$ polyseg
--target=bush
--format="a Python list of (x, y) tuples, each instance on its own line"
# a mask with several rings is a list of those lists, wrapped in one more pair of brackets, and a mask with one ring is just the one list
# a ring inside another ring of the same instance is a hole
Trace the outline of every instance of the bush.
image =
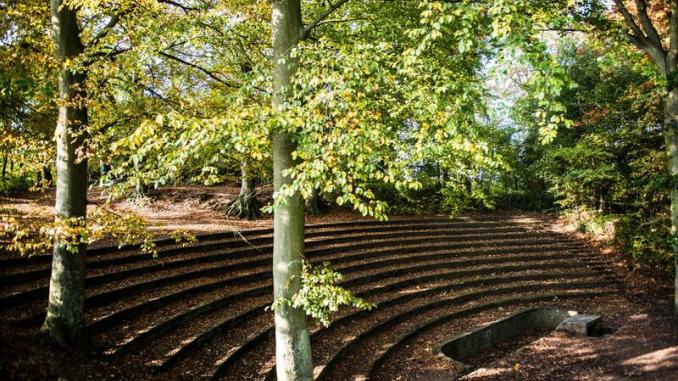
[(16, 193), (28, 190), (33, 185), (34, 181), (26, 177), (22, 176), (12, 176), (6, 178), (5, 181), (0, 181), (0, 194), (7, 195)]

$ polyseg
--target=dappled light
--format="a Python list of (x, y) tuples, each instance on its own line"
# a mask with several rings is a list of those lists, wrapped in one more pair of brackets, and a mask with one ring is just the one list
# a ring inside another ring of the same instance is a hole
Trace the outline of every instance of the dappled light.
[(0, 0), (0, 380), (205, 380), (310, 381), (563, 380), (674, 379), (678, 369), (678, 1), (653, 0)]

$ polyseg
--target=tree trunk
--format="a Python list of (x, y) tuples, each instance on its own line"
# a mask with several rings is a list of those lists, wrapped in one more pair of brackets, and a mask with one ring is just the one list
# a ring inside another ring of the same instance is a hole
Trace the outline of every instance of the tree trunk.
[(324, 205), (320, 197), (320, 192), (315, 187), (313, 191), (310, 198), (305, 200), (305, 210), (307, 214), (312, 215), (318, 215), (322, 214)]
[(42, 178), (45, 182), (47, 187), (51, 187), (53, 182), (53, 179), (51, 170), (48, 165), (43, 165), (41, 170), (42, 174)]
[[(274, 212), (274, 236), (273, 261), (274, 300), (288, 300), (299, 290), (304, 250), (304, 205), (300, 194), (296, 193), (277, 206)], [(312, 377), (312, 365), (310, 341), (305, 312), (282, 303), (275, 311), (276, 361), (277, 381), (310, 381)], [(274, 70), (273, 75), (273, 107), (278, 110), (283, 109), (289, 94), (289, 86), (297, 63), (289, 54), (290, 49), (296, 45), (302, 33), (301, 8), (299, 0), (273, 0), (272, 5), (272, 37)], [(295, 148), (291, 134), (284, 132), (275, 132), (272, 137), (274, 180), (274, 190), (278, 190), (284, 185), (290, 183), (291, 179), (283, 175), (284, 171), (294, 165), (292, 154)]]
[[(76, 12), (68, 6), (63, 6), (62, 0), (51, 0), (51, 6), (53, 34), (57, 56), (62, 64), (59, 75), (59, 93), (60, 97), (58, 122), (55, 133), (56, 147), (57, 186), (55, 211), (57, 219), (64, 218), (86, 218), (87, 160), (77, 161), (77, 151), (84, 145), (84, 129), (87, 123), (87, 110), (84, 104), (84, 87), (86, 76), (82, 73), (75, 73), (65, 67), (66, 59), (75, 57), (82, 53), (83, 47), (80, 40)], [(85, 258), (86, 246), (82, 245), (74, 252), (69, 252), (64, 243), (56, 241), (54, 247), (47, 313), (42, 329), (62, 345), (78, 345), (87, 343), (84, 321), (85, 303)]]
[(261, 205), (257, 198), (255, 179), (249, 172), (247, 163), (243, 162), (241, 165), (241, 185), (239, 195), (234, 200), (230, 202), (227, 211), (228, 216), (247, 219), (253, 219), (261, 217)]
[(148, 188), (147, 184), (145, 184), (142, 178), (138, 175), (140, 171), (139, 167), (139, 163), (135, 162), (134, 163), (134, 167), (135, 171), (137, 174), (137, 178), (136, 178), (134, 183), (135, 187), (134, 192), (134, 197), (141, 198), (145, 198), (148, 194)]
[[(668, 158), (667, 162), (669, 172), (672, 177), (670, 195), (671, 225), (671, 231), (672, 235), (678, 234), (678, 186), (677, 182), (678, 176), (678, 88), (673, 88), (668, 92), (665, 102), (665, 129), (664, 133)], [(674, 260), (674, 314), (678, 316), (678, 245), (674, 244), (672, 248), (673, 252)]]
[(5, 153), (3, 154), (3, 158), (2, 171), (1, 178), (3, 182), (6, 180), (6, 173), (8, 161), (8, 157), (7, 153)]

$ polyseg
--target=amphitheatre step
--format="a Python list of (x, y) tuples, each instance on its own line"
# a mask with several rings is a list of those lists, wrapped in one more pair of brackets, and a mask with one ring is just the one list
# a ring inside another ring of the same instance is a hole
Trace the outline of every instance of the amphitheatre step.
[[(339, 223), (312, 225), (307, 225), (306, 238), (320, 237), (342, 231), (346, 234), (353, 234), (369, 232), (391, 231), (400, 229), (404, 226), (415, 225), (422, 228), (440, 226), (458, 227), (462, 229), (477, 228), (502, 228), (508, 226), (527, 226), (522, 224), (493, 221), (469, 221), (444, 218), (394, 220), (389, 222), (369, 221), (350, 221)], [(230, 244), (237, 246), (247, 245), (248, 240), (258, 238), (272, 240), (272, 229), (256, 229), (197, 235), (198, 242), (195, 246), (205, 248), (226, 244), (226, 248)], [(133, 257), (138, 254), (139, 245), (128, 245), (123, 247), (114, 246), (97, 248), (88, 250), (88, 257), (98, 257), (112, 254), (118, 256), (122, 253), (131, 253)], [(49, 264), (51, 260), (51, 254), (26, 257), (0, 257), (0, 264), (4, 267), (12, 265), (19, 265), (28, 261)], [(162, 239), (157, 241), (160, 255), (172, 255), (185, 252), (186, 246), (178, 245), (171, 239)], [(334, 227), (341, 230), (326, 230)]]
[[(546, 281), (559, 276), (562, 278), (563, 274), (550, 272), (546, 274), (531, 274), (518, 276), (499, 278), (491, 278), (477, 279), (460, 283), (458, 279), (451, 283), (446, 284), (446, 288), (439, 288), (432, 291), (422, 291), (398, 298), (400, 302), (443, 290), (451, 290), (476, 285), (499, 284), (503, 281), (519, 281), (523, 280), (536, 281), (542, 280)], [(161, 367), (165, 368), (176, 361), (175, 356), (179, 354), (186, 355), (188, 347), (192, 348), (196, 347), (195, 343), (182, 341), (182, 345), (171, 352), (171, 353), (161, 365)], [(412, 285), (416, 279), (411, 279), (407, 281), (401, 281), (399, 285), (393, 285), (388, 288), (383, 288), (380, 292), (398, 292), (403, 288)], [(200, 339), (211, 338), (224, 331), (221, 326), (215, 326), (204, 332), (200, 335)], [(243, 316), (250, 316), (254, 313), (262, 313), (270, 303), (269, 302), (255, 307), (242, 313)], [(586, 274), (565, 274), (571, 279), (591, 278), (595, 274), (588, 273)], [(224, 322), (224, 326), (231, 327), (236, 323), (240, 322), (243, 318), (239, 316), (229, 321)], [(371, 291), (358, 293), (358, 296), (364, 297), (375, 294)]]
[[(120, 311), (99, 320), (94, 323), (97, 329), (101, 329), (105, 327), (104, 322), (118, 322), (122, 319), (131, 318), (131, 315), (137, 315), (141, 309), (134, 307), (124, 316)], [(438, 278), (447, 278), (457, 274), (461, 275), (476, 274), (483, 274), (493, 270), (491, 269), (460, 271), (458, 270), (437, 275)], [(208, 312), (212, 309), (222, 304), (220, 298), (197, 308), (195, 312)], [(521, 269), (542, 269), (545, 265), (535, 266), (529, 263), (521, 266), (512, 266), (508, 270)], [(176, 319), (183, 319), (181, 321), (196, 316), (192, 309), (181, 314), (176, 315)], [(271, 287), (271, 283), (266, 283), (264, 286), (257, 289), (252, 289), (251, 292), (261, 293), (270, 292)], [(353, 278), (342, 283), (345, 287), (350, 287), (352, 283), (357, 282)], [(141, 331), (154, 332), (150, 327)], [(555, 267), (552, 262), (546, 265), (549, 268)], [(423, 280), (430, 280), (433, 276), (420, 278)], [(419, 281), (415, 279), (409, 282), (413, 284)], [(226, 296), (227, 300), (232, 300), (230, 296)], [(181, 316), (185, 314), (190, 314), (187, 316)], [(244, 295), (250, 295), (245, 292)], [(375, 276), (370, 274), (370, 277)], [(146, 307), (146, 310), (151, 309)], [(135, 339), (142, 339), (142, 337)]]
[(593, 274), (586, 274), (590, 277), (591, 276), (595, 276), (595, 274), (591, 275)]
[[(551, 289), (577, 289), (589, 287), (593, 285), (606, 284), (606, 282), (575, 282), (562, 285), (545, 284), (531, 285), (524, 285), (512, 287), (499, 288), (495, 287), (491, 288), (484, 288), (479, 291), (474, 291), (463, 295), (426, 304), (391, 317), (387, 322), (394, 323), (413, 315), (427, 311), (441, 305), (446, 305), (463, 303), (485, 297), (493, 297), (499, 295), (523, 292), (533, 292)], [(396, 299), (382, 303), (374, 310), (370, 312), (362, 311), (348, 315), (339, 320), (348, 321), (352, 321), (358, 317), (379, 313), (379, 307), (383, 308), (388, 305), (396, 306), (402, 303), (429, 295), (453, 289), (457, 285), (455, 283), (441, 286), (433, 290), (425, 290), (414, 294), (402, 296)], [(372, 327), (355, 336), (360, 326), (351, 325), (351, 334), (354, 338), (346, 344), (333, 355), (328, 363), (330, 365), (339, 360), (344, 353), (349, 350), (349, 346), (356, 345), (355, 341), (359, 340), (381, 330), (386, 328), (388, 324), (381, 324), (378, 326)], [(220, 365), (218, 369), (214, 372), (212, 379), (217, 379), (226, 372), (225, 365)], [(228, 366), (232, 366), (236, 359), (223, 359)], [(317, 338), (317, 333), (326, 333), (327, 329), (314, 332), (313, 339)], [(268, 328), (269, 334), (273, 330), (273, 326)], [(340, 321), (335, 321), (330, 327), (331, 328)], [(255, 337), (267, 336), (265, 335), (255, 335)], [(320, 369), (321, 365), (315, 368)]]
[[(445, 235), (428, 237), (413, 239), (402, 239), (385, 242), (375, 242), (371, 241), (346, 244), (328, 248), (309, 249), (305, 252), (308, 257), (323, 256), (376, 248), (383, 249), (375, 253), (385, 254), (384, 248), (392, 253), (401, 252), (416, 247), (420, 250), (429, 250), (435, 246), (441, 249), (454, 249), (475, 248), (479, 246), (477, 241), (469, 241), (455, 242)], [(554, 238), (536, 239), (521, 240), (497, 240), (485, 239), (481, 247), (496, 246), (514, 246), (559, 244), (581, 246), (573, 241), (561, 238)], [(0, 296), (0, 307), (44, 296), (47, 292), (47, 284), (27, 290), (16, 291), (7, 295)], [(236, 264), (220, 266), (215, 265), (211, 273), (250, 268), (263, 263), (270, 254), (262, 253), (260, 255), (247, 258)], [(86, 279), (88, 286), (106, 284), (118, 277), (117, 273), (113, 273), (91, 276)], [(137, 270), (126, 270), (133, 274), (128, 276), (142, 274), (149, 277), (149, 271)], [(159, 272), (166, 273), (168, 269), (158, 264), (156, 268)], [(396, 248), (391, 249), (391, 245), (400, 245)], [(200, 273), (201, 270), (197, 270), (193, 273)], [(227, 263), (230, 259), (224, 259)], [(192, 261), (189, 265), (195, 265)]]
[[(89, 296), (87, 302), (90, 307), (107, 305), (120, 298), (134, 296), (134, 291), (151, 289), (152, 284), (158, 281), (141, 282), (141, 285), (133, 285), (119, 289), (108, 290), (102, 293)], [(544, 251), (546, 255), (556, 254), (564, 250), (569, 250), (561, 247), (532, 247), (527, 250), (523, 248), (509, 248), (504, 249), (486, 250), (479, 252), (472, 252), (450, 253), (451, 257), (475, 256), (506, 255)], [(133, 307), (129, 312), (137, 314), (171, 301), (180, 299), (191, 292), (204, 292), (210, 289), (209, 283), (197, 287), (192, 290), (188, 289), (179, 291), (167, 297), (151, 299), (147, 305)], [(238, 278), (220, 279), (212, 283), (213, 287), (222, 287), (263, 280), (271, 278), (270, 267), (265, 267), (260, 272), (245, 274)], [(417, 264), (412, 268), (392, 269), (380, 276), (384, 278), (395, 277), (413, 271), (424, 271), (435, 270), (441, 267), (451, 267), (458, 264), (458, 260), (447, 260), (440, 263)], [(44, 316), (44, 312), (40, 312), (21, 323), (28, 324), (38, 324)], [(356, 285), (380, 280), (379, 276), (370, 276), (360, 282), (356, 281)], [(352, 271), (347, 272), (342, 269), (345, 267), (334, 266), (347, 275)], [(125, 316), (113, 314), (113, 320), (122, 318)], [(579, 264), (572, 264), (573, 268), (580, 266)], [(489, 263), (497, 263), (492, 258)], [(406, 263), (412, 262), (407, 260), (400, 260)], [(600, 266), (597, 262), (591, 265)], [(160, 287), (166, 284), (161, 282)], [(573, 254), (577, 252), (567, 251)], [(535, 256), (532, 260), (537, 259)], [(481, 260), (478, 264), (482, 264)]]
[[(449, 273), (444, 276), (450, 278), (457, 273), (460, 275), (465, 275), (474, 274), (474, 271), (469, 271), (465, 272), (455, 272)], [(526, 264), (526, 265), (514, 267), (514, 269), (524, 270), (528, 270), (532, 268), (531, 264)], [(488, 273), (494, 269), (488, 269), (485, 271), (481, 271), (476, 273), (475, 275), (483, 274), (484, 273)], [(270, 284), (259, 291), (263, 292), (266, 291), (270, 292)], [(557, 267), (550, 263), (547, 267), (542, 266), (542, 268), (551, 269)], [(343, 284), (345, 286), (350, 286), (351, 281), (348, 281)], [(411, 279), (408, 284), (416, 283), (416, 278), (413, 283)], [(209, 305), (200, 308), (208, 309)], [(187, 317), (180, 314), (179, 316), (185, 318)], [(258, 307), (261, 308), (265, 307), (265, 305)], [(593, 275), (590, 272), (588, 275), (589, 276)], [(428, 280), (426, 277), (422, 280)], [(141, 340), (142, 338), (137, 339)], [(393, 288), (393, 286), (390, 287)]]
[[(378, 229), (372, 228), (349, 229), (345, 231), (321, 232), (306, 232), (308, 245), (313, 245), (314, 240), (309, 238), (322, 241), (340, 241), (342, 237), (336, 238), (337, 235), (349, 237), (355, 240), (357, 234), (360, 233), (378, 236), (380, 232), (393, 231), (405, 233), (417, 231), (421, 232), (437, 230), (445, 230), (456, 234), (476, 234), (491, 233), (526, 232), (526, 228), (497, 226), (493, 227), (469, 227), (457, 228), (451, 227), (447, 224), (423, 224), (413, 226), (407, 225), (405, 230), (400, 226), (383, 227)], [(252, 247), (253, 246), (272, 245), (272, 235), (246, 237), (242, 235), (228, 238), (225, 242), (198, 243), (191, 245), (175, 245), (167, 249), (160, 248), (158, 258), (165, 258), (198, 251), (202, 252)], [(154, 260), (152, 256), (135, 251), (131, 251), (128, 255), (122, 255), (122, 252), (128, 252), (125, 247), (118, 252), (114, 252), (110, 255), (103, 255), (95, 256), (88, 252), (88, 269), (98, 268), (123, 263)], [(36, 267), (32, 271), (48, 268), (51, 264), (51, 260), (48, 255), (29, 257), (18, 257), (10, 259), (18, 262), (13, 266), (5, 266), (10, 258), (0, 262), (0, 272), (7, 272), (7, 269), (24, 269), (28, 267)], [(27, 276), (36, 276), (29, 270), (22, 272)], [(12, 276), (12, 272), (0, 275)], [(330, 238), (322, 239), (322, 237), (328, 237), (328, 233)]]
[[(577, 296), (586, 297), (615, 292), (615, 290), (600, 289), (605, 283), (591, 282), (593, 283), (577, 283), (542, 285), (531, 285), (494, 289), (476, 292), (439, 300), (399, 313), (373, 326), (359, 334), (354, 336), (331, 355), (330, 360), (323, 366), (318, 366), (317, 381), (338, 379), (333, 370), (348, 353), (354, 354), (357, 347), (373, 336), (388, 332), (388, 335), (393, 335), (392, 327), (398, 324), (404, 323), (414, 318), (421, 319), (423, 315), (437, 309), (452, 309), (454, 312), (444, 314), (424, 323), (417, 324), (395, 340), (380, 347), (384, 350), (378, 353), (370, 353), (378, 358), (384, 356), (405, 339), (414, 335), (432, 326), (455, 318), (482, 311), (518, 303), (541, 301), (550, 301), (572, 297), (571, 293)], [(485, 301), (484, 299), (492, 298), (502, 295), (511, 295), (517, 293), (528, 293), (519, 297), (512, 297), (499, 301)], [(363, 358), (362, 365), (369, 369), (374, 368), (374, 362), (379, 361), (372, 358)], [(481, 304), (479, 306), (458, 310), (458, 306), (462, 306), (468, 303)], [(552, 291), (544, 295), (543, 291)]]
[[(108, 304), (121, 297), (132, 297), (135, 291), (147, 290), (154, 286), (174, 283), (169, 281), (165, 282), (161, 279), (148, 281), (118, 289), (109, 290), (102, 293), (88, 296), (87, 302), (90, 307), (94, 307)], [(512, 247), (472, 252), (449, 253), (449, 257), (475, 256), (479, 257), (491, 255), (508, 255), (522, 253), (539, 252), (543, 251), (554, 255), (561, 250), (570, 250), (559, 246), (550, 247), (546, 246), (539, 246), (526, 249)], [(267, 279), (271, 277), (269, 262), (265, 267), (259, 272), (218, 281), (215, 285), (219, 287)], [(437, 263), (421, 265), (414, 268), (423, 271), (440, 267), (450, 267), (458, 264), (458, 260), (448, 260), (443, 263)], [(398, 276), (411, 270), (407, 268), (392, 271), (384, 275), (388, 277)], [(412, 259), (402, 258), (398, 262), (405, 264), (409, 264), (418, 257), (412, 257)], [(219, 269), (212, 268), (205, 271), (200, 271), (200, 274), (206, 276)], [(33, 317), (33, 322), (37, 323), (42, 319), (43, 313)], [(169, 300), (152, 300), (153, 305), (159, 305)], [(175, 281), (191, 278), (184, 276), (178, 276), (170, 279)], [(397, 252), (393, 250), (384, 252), (377, 259), (383, 256)], [(363, 283), (378, 279), (373, 276), (365, 279)], [(361, 260), (361, 254), (352, 254), (355, 260)], [(342, 269), (348, 266), (335, 266), (339, 271), (346, 272)], [(489, 263), (497, 263), (497, 259), (491, 259)], [(482, 257), (476, 262), (482, 265)], [(177, 297), (187, 292), (181, 291)], [(548, 259), (548, 254), (542, 259)], [(202, 286), (202, 291), (208, 288)], [(140, 307), (137, 311), (144, 311)], [(351, 272), (350, 268), (347, 274)]]
[[(179, 266), (218, 260), (223, 258), (247, 255), (254, 256), (269, 253), (272, 249), (270, 238), (265, 245), (257, 240), (249, 240), (247, 246), (227, 252), (222, 249), (217, 249), (215, 254), (207, 254), (212, 250), (205, 250), (198, 247), (192, 247), (176, 260), (171, 260), (173, 256), (158, 258), (153, 258), (147, 255), (135, 255), (132, 262), (129, 257), (116, 258), (104, 261), (88, 261), (88, 273), (95, 269), (99, 269), (98, 273), (115, 271), (114, 266), (128, 266), (134, 262), (145, 262), (149, 264), (142, 264), (134, 270), (128, 270), (127, 276), (137, 275), (134, 271), (141, 271), (166, 268), (170, 266)], [(490, 233), (478, 233), (471, 230), (465, 230), (461, 232), (454, 232), (444, 228), (440, 229), (417, 230), (413, 231), (409, 230), (396, 233), (385, 233), (367, 236), (351, 237), (351, 243), (379, 240), (389, 242), (397, 240), (402, 241), (404, 237), (448, 237), (449, 242), (474, 241), (486, 239), (490, 236), (494, 239), (548, 238), (563, 239), (562, 237), (527, 231), (494, 231)], [(5, 285), (12, 285), (35, 280), (41, 278), (48, 278), (50, 274), (49, 267), (44, 267), (37, 269), (0, 274), (0, 282)], [(316, 241), (309, 241), (306, 245), (309, 249), (321, 246), (329, 246), (333, 244), (346, 244), (346, 238), (335, 238)], [(114, 273), (121, 277), (125, 276), (120, 270)], [(185, 258), (190, 254), (198, 254), (193, 257)]]
[(579, 293), (554, 294), (538, 295), (527, 298), (507, 298), (490, 303), (476, 306), (466, 311), (460, 311), (442, 315), (423, 323), (417, 325), (397, 338), (393, 341), (382, 346), (382, 350), (378, 353), (376, 358), (371, 361), (369, 365), (369, 370), (366, 376), (369, 379), (375, 379), (378, 371), (391, 355), (411, 340), (425, 332), (434, 328), (445, 324), (453, 320), (469, 316), (493, 309), (537, 302), (548, 302), (551, 306), (554, 300), (563, 301), (567, 299), (580, 298), (589, 298), (615, 294), (619, 291), (611, 290), (598, 290), (594, 291), (586, 291)]
[[(329, 328), (313, 330), (312, 335), (320, 378), (342, 379), (350, 375), (370, 376), (378, 370), (382, 362), (408, 340), (447, 319), (454, 319), (482, 308), (486, 311), (518, 303), (546, 301), (556, 296), (565, 298), (618, 292), (618, 283), (605, 260), (590, 251), (585, 244), (566, 235), (549, 231), (538, 221), (453, 219), (433, 217), (392, 220), (386, 223), (373, 221), (350, 221), (306, 226), (306, 256), (313, 263), (330, 262), (332, 267), (344, 275), (341, 285), (379, 305), (372, 311), (341, 310)], [(271, 269), (272, 229), (259, 229), (248, 231), (218, 233), (198, 236), (198, 244), (183, 247), (168, 240), (158, 242), (160, 255), (157, 259), (141, 254), (134, 247), (93, 249), (88, 255), (87, 297), (89, 329), (97, 346), (117, 361), (147, 361), (156, 376), (174, 379), (188, 371), (212, 379), (232, 379), (236, 376), (275, 378), (272, 360), (273, 336), (272, 313), (266, 310), (272, 300)], [(49, 275), (49, 255), (40, 260), (17, 258), (0, 260), (0, 308), (16, 308), (22, 310), (23, 319), (12, 322), (37, 326), (44, 316), (41, 299), (47, 294), (46, 281)], [(346, 363), (346, 353), (364, 353), (364, 362), (354, 365), (355, 373), (342, 372), (338, 365)], [(383, 348), (372, 352), (364, 351), (380, 337), (388, 337)], [(323, 343), (334, 350), (328, 353), (322, 352)]]
[[(396, 297), (377, 302), (377, 308), (386, 308), (400, 305), (406, 302), (432, 294), (443, 292), (458, 291), (468, 288), (496, 285), (507, 285), (518, 282), (544, 282), (556, 280), (580, 281), (595, 279), (610, 285), (616, 284), (614, 279), (601, 278), (598, 274), (588, 273), (578, 273), (572, 272), (568, 273), (546, 272), (537, 274), (516, 272), (517, 273), (500, 277), (493, 275), (481, 278), (457, 275), (446, 277), (444, 279), (455, 279), (455, 281), (427, 288), (422, 291), (417, 291)], [(324, 334), (342, 324), (347, 324), (355, 319), (367, 316), (375, 311), (357, 311), (335, 320), (329, 328), (318, 330), (312, 334), (312, 340), (317, 340), (320, 333)], [(418, 278), (413, 278), (376, 290), (370, 289), (356, 294), (363, 298), (368, 298), (386, 291), (397, 291), (412, 286), (411, 282)], [(430, 277), (419, 283), (427, 283), (444, 280), (442, 275), (436, 278)], [(266, 379), (274, 379), (275, 368), (267, 374)]]

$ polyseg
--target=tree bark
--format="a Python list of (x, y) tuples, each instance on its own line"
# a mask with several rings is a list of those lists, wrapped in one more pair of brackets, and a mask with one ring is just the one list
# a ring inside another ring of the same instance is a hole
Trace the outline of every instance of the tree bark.
[(42, 177), (42, 178), (48, 187), (52, 187), (53, 180), (52, 173), (50, 167), (46, 165), (43, 165), (41, 169)]
[(230, 202), (227, 211), (228, 216), (247, 219), (255, 219), (261, 217), (261, 205), (257, 198), (255, 179), (250, 172), (247, 163), (243, 162), (241, 165), (241, 184), (239, 194), (235, 199)]
[(8, 157), (7, 153), (5, 153), (3, 154), (3, 158), (2, 171), (1, 178), (3, 182), (6, 180), (6, 173), (8, 161)]
[[(64, 6), (62, 0), (51, 0), (52, 27), (57, 56), (61, 63), (59, 78), (59, 114), (55, 133), (56, 147), (57, 186), (55, 211), (57, 219), (86, 217), (87, 191), (87, 160), (78, 160), (77, 152), (84, 144), (84, 130), (87, 123), (87, 110), (84, 104), (85, 96), (84, 88), (86, 76), (81, 72), (73, 72), (65, 66), (65, 61), (76, 57), (82, 53), (83, 47), (79, 34), (76, 11), (68, 6)], [(55, 241), (54, 246), (47, 315), (41, 330), (51, 336), (61, 345), (84, 345), (87, 340), (84, 321), (85, 305), (85, 258), (86, 246), (82, 245), (74, 252), (69, 252), (63, 242)]]
[(310, 197), (305, 200), (305, 210), (307, 214), (316, 216), (322, 214), (323, 210), (323, 203), (320, 197), (320, 192), (315, 187)]
[[(675, 180), (678, 179), (678, 88), (671, 88), (666, 96), (665, 105), (665, 129), (664, 134), (668, 158), (667, 159), (669, 173), (672, 177), (671, 181), (670, 198), (671, 224), (671, 231), (672, 235), (678, 234), (678, 185)], [(672, 248), (674, 260), (674, 314), (678, 316), (678, 247), (675, 243)]]
[[(300, 193), (295, 193), (277, 206), (274, 212), (274, 232), (273, 265), (274, 295), (275, 300), (289, 300), (299, 290), (304, 250), (304, 206)], [(312, 377), (312, 365), (310, 341), (305, 312), (282, 303), (275, 311), (276, 359), (277, 381), (310, 381)], [(279, 110), (284, 108), (289, 95), (289, 88), (297, 63), (288, 53), (298, 43), (303, 31), (300, 0), (273, 0), (272, 5), (272, 37), (274, 69), (273, 74), (273, 107)], [(284, 171), (294, 165), (292, 156), (295, 146), (292, 134), (285, 132), (275, 132), (272, 137), (274, 180), (274, 187), (276, 191), (286, 184), (290, 183), (291, 179), (283, 175)]]

